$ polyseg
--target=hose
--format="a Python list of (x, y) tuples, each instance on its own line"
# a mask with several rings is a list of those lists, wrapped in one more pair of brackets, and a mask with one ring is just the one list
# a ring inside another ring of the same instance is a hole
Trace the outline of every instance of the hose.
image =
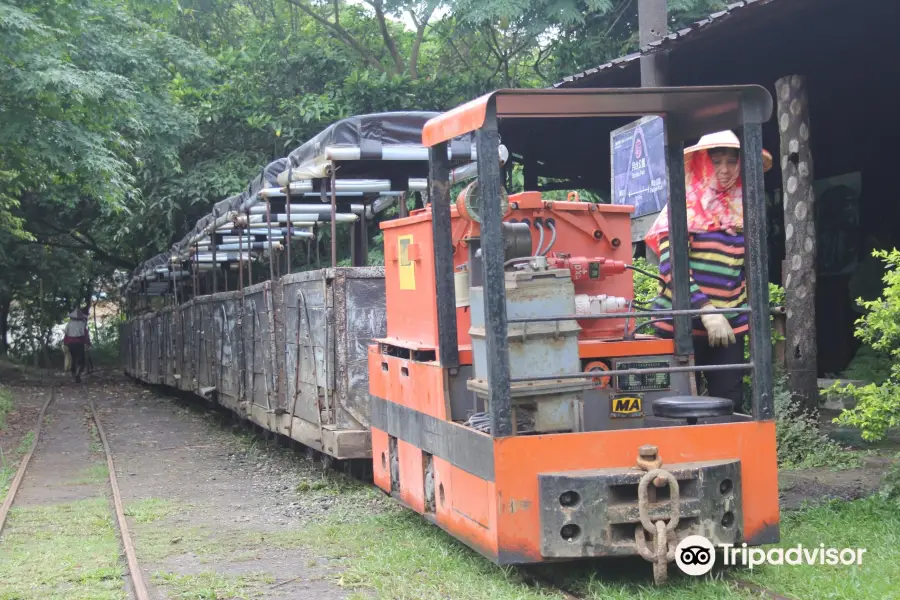
[(539, 240), (537, 248), (534, 255), (541, 255), (541, 248), (543, 244), (544, 236), (544, 231), (538, 219), (536, 219), (534, 224), (535, 228), (539, 231)]
[(534, 256), (518, 257), (508, 260), (504, 262), (504, 268), (516, 263), (521, 262), (526, 262), (531, 260), (535, 258), (539, 258), (541, 255), (536, 255)]
[(547, 247), (541, 254), (541, 256), (545, 256), (550, 251), (554, 244), (557, 236), (555, 227), (552, 221), (547, 221), (547, 225), (550, 229), (552, 234), (551, 239)]
[(667, 286), (666, 281), (660, 276), (647, 271), (629, 264), (626, 264), (624, 267), (631, 270), (642, 274), (648, 277), (655, 279), (660, 282), (664, 290)]
[(664, 318), (652, 319), (641, 324), (636, 326), (633, 332), (629, 336), (630, 340), (636, 335), (638, 331), (650, 325), (661, 322), (666, 321), (671, 321), (673, 317), (666, 317)]

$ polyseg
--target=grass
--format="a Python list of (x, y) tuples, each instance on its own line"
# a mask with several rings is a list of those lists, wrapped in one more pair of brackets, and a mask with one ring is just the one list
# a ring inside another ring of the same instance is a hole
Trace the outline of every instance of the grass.
[(103, 444), (96, 426), (96, 423), (92, 420), (92, 416), (90, 412), (86, 410), (86, 418), (88, 419), (89, 427), (89, 431), (91, 439), (90, 446), (90, 451), (95, 454), (104, 454)]
[(149, 498), (129, 503), (124, 510), (126, 516), (132, 518), (135, 523), (142, 524), (154, 523), (184, 510), (189, 507), (189, 505), (161, 499), (153, 498)]
[[(867, 548), (862, 566), (771, 566), (714, 571), (710, 576), (695, 579), (681, 574), (670, 564), (668, 585), (659, 589), (652, 585), (651, 566), (641, 559), (601, 560), (577, 564), (548, 566), (535, 570), (544, 577), (587, 599), (705, 600), (749, 597), (729, 583), (728, 576), (744, 579), (795, 598), (838, 599), (900, 598), (895, 586), (900, 577), (900, 506), (878, 498), (836, 503), (782, 514), (782, 543), (772, 547), (791, 548), (800, 544), (807, 547)], [(304, 531), (304, 540), (311, 546), (333, 557), (343, 558), (344, 569), (334, 577), (338, 584), (356, 590), (372, 590), (377, 598), (408, 600), (435, 598), (478, 600), (528, 600), (560, 597), (555, 590), (541, 589), (527, 583), (520, 569), (497, 567), (410, 511), (389, 506), (376, 513), (358, 513), (353, 519), (314, 526)]]
[(6, 417), (13, 407), (12, 398), (11, 394), (8, 389), (0, 386), (0, 431), (6, 427)]
[(300, 548), (303, 544), (294, 531), (284, 530), (264, 533), (257, 531), (230, 528), (226, 526), (189, 525), (185, 526), (167, 521), (170, 517), (185, 512), (189, 505), (155, 498), (133, 502), (126, 506), (125, 512), (134, 522), (134, 535), (139, 558), (149, 563), (158, 563), (170, 557), (188, 554), (194, 555), (206, 562), (228, 558), (238, 554), (252, 558), (255, 552), (266, 548), (285, 549)]
[(127, 597), (123, 585), (123, 568), (119, 560), (119, 545), (106, 497), (63, 504), (22, 508), (11, 511), (3, 537), (3, 549), (0, 553), (0, 571), (3, 575), (3, 584), (0, 588), (0, 600), (123, 600)]
[[(126, 514), (134, 523), (133, 531), (138, 558), (144, 566), (159, 565), (169, 558), (185, 556), (201, 564), (212, 564), (218, 567), (227, 562), (243, 562), (257, 559), (262, 551), (275, 549), (288, 550), (301, 548), (304, 543), (294, 530), (262, 532), (230, 527), (226, 524), (218, 524), (214, 527), (203, 525), (181, 525), (170, 520), (177, 515), (184, 515), (189, 505), (155, 498), (133, 502), (126, 507)], [(164, 587), (169, 598), (190, 600), (261, 597), (260, 587), (275, 582), (274, 576), (266, 573), (220, 573), (210, 570), (204, 570), (198, 573), (180, 573), (159, 569), (153, 575), (154, 582)]]
[(783, 515), (782, 526), (786, 534), (783, 542), (777, 547), (788, 548), (801, 544), (806, 548), (818, 548), (823, 542), (827, 548), (866, 548), (862, 563), (858, 566), (801, 565), (797, 566), (768, 566), (740, 572), (743, 578), (798, 598), (833, 599), (900, 598), (896, 583), (900, 578), (900, 508), (897, 503), (875, 497), (851, 502), (833, 502), (821, 506)]
[[(334, 557), (344, 558), (345, 568), (335, 577), (338, 584), (351, 588), (370, 588), (376, 592), (376, 597), (397, 600), (417, 600), (428, 598), (479, 600), (535, 600), (561, 597), (556, 590), (538, 588), (530, 584), (520, 569), (497, 567), (436, 527), (426, 524), (420, 517), (402, 509), (390, 507), (378, 514), (362, 515), (354, 522), (316, 526), (306, 531), (307, 542)], [(590, 599), (673, 598), (710, 599), (745, 598), (722, 581), (698, 580), (672, 576), (672, 585), (662, 589), (653, 588), (650, 565), (641, 560), (597, 562), (575, 566), (557, 565), (541, 574)], [(632, 583), (641, 580), (643, 585)]]
[(225, 575), (213, 572), (204, 572), (195, 574), (156, 573), (153, 577), (154, 582), (165, 587), (169, 598), (181, 600), (213, 600), (261, 597), (257, 591), (260, 585), (274, 583), (274, 577), (265, 573), (253, 573), (238, 575)]
[(96, 463), (77, 474), (73, 480), (67, 482), (67, 485), (89, 485), (104, 484), (109, 477), (109, 471), (106, 463)]
[(18, 470), (19, 462), (30, 449), (34, 441), (34, 431), (29, 431), (22, 439), (19, 445), (11, 455), (3, 456), (0, 462), (0, 503), (4, 500), (17, 471)]

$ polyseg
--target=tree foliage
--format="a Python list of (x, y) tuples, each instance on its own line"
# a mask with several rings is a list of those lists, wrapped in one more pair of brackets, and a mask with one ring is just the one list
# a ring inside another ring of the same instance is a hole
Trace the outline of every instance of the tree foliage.
[[(180, 239), (214, 203), (239, 191), (270, 161), (283, 156), (329, 124), (345, 116), (389, 110), (443, 110), (497, 87), (547, 86), (562, 77), (636, 48), (636, 2), (629, 0), (252, 0), (167, 2), (158, 0), (0, 0), (0, 164), (0, 329), (5, 329), (10, 307), (44, 307), (47, 322), (75, 302), (115, 269), (126, 271)], [(719, 0), (669, 0), (673, 28), (721, 6)], [(33, 283), (55, 279), (60, 288), (40, 294)], [(345, 260), (350, 251), (342, 232), (338, 259)], [(327, 261), (328, 232), (323, 230), (318, 241)], [(373, 257), (378, 257), (376, 231), (372, 228)]]
[(882, 260), (887, 267), (883, 280), (885, 286), (880, 298), (868, 302), (860, 298), (856, 301), (868, 312), (857, 321), (856, 336), (878, 354), (889, 358), (892, 363), (887, 378), (861, 387), (850, 385), (843, 387), (839, 381), (829, 391), (854, 397), (858, 402), (853, 409), (844, 411), (834, 422), (859, 428), (864, 439), (874, 441), (883, 439), (891, 428), (900, 427), (900, 250), (875, 250), (872, 255)]

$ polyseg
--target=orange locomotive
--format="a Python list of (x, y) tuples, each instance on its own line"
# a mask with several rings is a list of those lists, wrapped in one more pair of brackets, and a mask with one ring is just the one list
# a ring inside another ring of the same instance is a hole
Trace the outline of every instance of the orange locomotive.
[[(771, 115), (771, 97), (760, 87), (617, 90), (499, 90), (430, 120), (423, 130), (423, 143), (431, 149), (428, 207), (384, 224), (387, 335), (369, 348), (374, 480), (380, 488), (500, 565), (638, 554), (654, 562), (655, 581), (662, 582), (678, 541), (696, 533), (716, 544), (777, 542), (779, 520), (765, 246), (765, 220), (761, 161), (748, 151), (743, 159), (752, 363), (719, 367), (752, 370), (753, 415), (737, 414), (730, 400), (696, 396), (690, 327), (687, 264), (684, 184), (680, 161), (684, 141), (714, 130), (741, 127), (744, 148), (761, 147), (761, 123)], [(650, 313), (634, 305), (631, 266), (630, 207), (570, 201), (552, 203), (533, 191), (506, 197), (496, 160), (499, 139), (528, 165), (560, 165), (547, 157), (563, 153), (570, 171), (599, 160), (596, 143), (554, 143), (540, 131), (578, 131), (584, 140), (604, 140), (624, 116), (661, 115), (665, 121), (670, 168), (668, 177), (675, 309)], [(475, 131), (479, 176), (451, 204), (447, 147), (452, 138)], [(642, 334), (634, 320), (649, 316), (675, 319), (674, 341)]]

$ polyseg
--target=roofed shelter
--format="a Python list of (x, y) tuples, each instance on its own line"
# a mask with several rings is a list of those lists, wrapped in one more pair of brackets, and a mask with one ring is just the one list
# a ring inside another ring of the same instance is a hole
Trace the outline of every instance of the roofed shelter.
[[(564, 79), (555, 88), (632, 87), (641, 85), (640, 57), (666, 53), (666, 85), (676, 86), (756, 84), (766, 87), (778, 103), (776, 117), (764, 125), (763, 143), (775, 158), (775, 166), (765, 175), (766, 189), (770, 195), (770, 274), (772, 281), (786, 284), (790, 307), (791, 294), (807, 294), (799, 279), (814, 290), (818, 377), (842, 371), (848, 365), (860, 343), (853, 336), (854, 320), (860, 316), (854, 307), (850, 278), (869, 260), (873, 244), (880, 248), (900, 246), (900, 204), (896, 185), (900, 120), (896, 108), (900, 90), (900, 40), (895, 31), (900, 18), (900, 2), (881, 0), (743, 0), (685, 29), (672, 33), (637, 52)], [(599, 161), (596, 175), (609, 181), (609, 165)], [(794, 257), (810, 249), (811, 259)]]

